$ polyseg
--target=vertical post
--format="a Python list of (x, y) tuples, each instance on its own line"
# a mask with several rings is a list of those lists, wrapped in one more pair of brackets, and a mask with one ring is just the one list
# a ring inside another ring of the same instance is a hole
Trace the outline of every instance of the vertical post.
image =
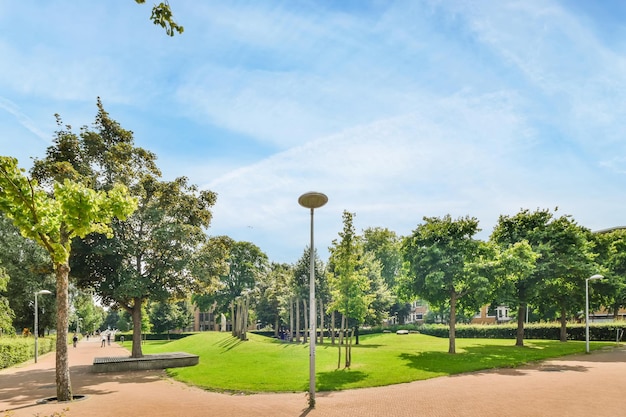
[(35, 312), (34, 317), (35, 323), (34, 321), (35, 341), (35, 346), (34, 359), (35, 363), (37, 363), (38, 355), (38, 300), (37, 296), (43, 294), (51, 294), (51, 292), (47, 290), (41, 290), (34, 293), (35, 299)]
[(310, 301), (309, 299), (310, 310), (309, 323), (310, 327), (309, 331), (310, 357), (310, 367), (309, 400), (310, 404), (315, 404), (315, 356), (316, 334), (316, 314), (315, 291), (314, 257), (314, 208), (310, 208), (311, 221), (310, 230)]
[(597, 280), (605, 278), (601, 275), (597, 274), (590, 277), (585, 280), (585, 322), (586, 326), (585, 329), (586, 349), (586, 353), (590, 353), (589, 340), (589, 290), (588, 288), (590, 280)]
[(585, 282), (585, 322), (586, 328), (585, 326), (586, 348), (586, 353), (590, 353), (589, 340), (589, 311), (588, 313), (589, 307), (589, 292), (588, 288), (589, 284), (589, 279), (586, 279)]
[(310, 337), (310, 358), (309, 369), (310, 373), (309, 394), (309, 408), (315, 408), (315, 355), (316, 333), (316, 321), (315, 285), (314, 262), (314, 209), (321, 207), (327, 203), (328, 199), (325, 194), (317, 192), (310, 192), (299, 196), (298, 203), (302, 206), (310, 209), (310, 214), (311, 218), (310, 223), (310, 298), (310, 327), (309, 331)]
[(37, 363), (38, 357), (38, 304), (37, 300), (38, 292), (35, 292), (35, 301), (34, 308), (35, 306), (34, 321), (35, 342), (34, 345), (34, 362)]

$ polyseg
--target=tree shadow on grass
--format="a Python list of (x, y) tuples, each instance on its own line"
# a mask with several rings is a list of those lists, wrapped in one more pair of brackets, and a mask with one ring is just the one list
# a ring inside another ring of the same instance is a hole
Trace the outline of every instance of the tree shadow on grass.
[[(407, 363), (408, 367), (419, 370), (436, 373), (442, 375), (452, 375), (464, 373), (481, 371), (498, 372), (508, 375), (525, 375), (526, 373), (513, 369), (519, 366), (536, 363), (536, 362), (550, 359), (534, 354), (533, 348), (526, 347), (504, 346), (479, 345), (465, 348), (455, 354), (449, 354), (445, 352), (421, 352), (413, 354), (407, 353), (402, 353), (398, 356)], [(563, 365), (546, 367), (543, 371), (568, 371), (585, 372), (589, 368), (582, 366), (573, 366)]]
[(231, 337), (222, 340), (218, 342), (215, 343), (225, 351), (231, 350), (239, 345), (243, 342), (241, 339), (235, 337)]
[(333, 391), (340, 390), (353, 383), (361, 381), (367, 378), (368, 374), (364, 372), (347, 369), (338, 369), (334, 371), (317, 373), (317, 389), (321, 391)]

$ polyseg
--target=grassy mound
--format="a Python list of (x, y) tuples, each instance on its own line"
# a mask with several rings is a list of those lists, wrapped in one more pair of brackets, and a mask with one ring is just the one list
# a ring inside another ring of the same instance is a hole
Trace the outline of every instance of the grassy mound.
[[(584, 352), (584, 342), (562, 342), (545, 340), (526, 341), (526, 347), (515, 347), (513, 340), (491, 339), (456, 339), (457, 355), (447, 354), (448, 340), (420, 334), (399, 335), (393, 334), (373, 334), (360, 337), (360, 345), (353, 347), (352, 360), (353, 364), (350, 369), (337, 369), (338, 347), (328, 344), (318, 345), (316, 351), (316, 390), (327, 391), (388, 385), (492, 368), (513, 367), (537, 360)], [(189, 384), (216, 391), (247, 392), (303, 392), (308, 390), (309, 356), (308, 344), (292, 344), (249, 333), (249, 340), (244, 342), (234, 338), (229, 333), (203, 332), (180, 340), (148, 342), (144, 349), (144, 353), (183, 351), (200, 356), (200, 364), (194, 367), (170, 369), (168, 373), (176, 379)], [(592, 350), (608, 345), (604, 342), (591, 342)]]

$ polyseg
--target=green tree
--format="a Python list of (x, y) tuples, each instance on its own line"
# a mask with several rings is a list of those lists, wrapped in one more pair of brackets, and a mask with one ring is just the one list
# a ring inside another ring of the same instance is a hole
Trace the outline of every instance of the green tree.
[[(27, 328), (33, 331), (34, 306), (34, 293), (43, 289), (54, 290), (55, 280), (51, 260), (45, 249), (32, 240), (22, 236), (19, 231), (5, 215), (0, 212), (0, 263), (10, 278), (5, 293), (9, 303), (9, 307), (15, 314), (13, 321), (13, 326), (20, 334), (23, 329)], [(40, 335), (44, 334), (46, 329), (55, 328), (55, 314), (39, 314), (39, 329)], [(38, 298), (40, 313), (44, 311), (51, 312), (55, 310), (55, 296), (47, 296)]]
[(404, 319), (410, 313), (410, 306), (407, 302), (398, 291), (397, 282), (406, 271), (403, 265), (403, 258), (401, 249), (402, 239), (394, 232), (386, 228), (375, 227), (365, 229), (363, 235), (364, 247), (364, 251), (373, 253), (376, 260), (380, 263), (382, 268), (380, 273), (384, 280), (386, 286), (392, 295), (392, 300), (388, 310), (388, 315), (393, 316), (397, 315), (400, 323), (404, 323)]
[(594, 274), (599, 269), (594, 260), (595, 256), (593, 252), (590, 231), (577, 224), (569, 215), (564, 215), (550, 222), (547, 229), (550, 238), (547, 249), (541, 258), (547, 268), (547, 278), (543, 281), (542, 290), (538, 295), (538, 300), (541, 305), (558, 307), (559, 319), (561, 324), (560, 339), (563, 342), (567, 341), (567, 321), (577, 313), (584, 304), (584, 293), (585, 279)]
[[(132, 357), (141, 357), (142, 308), (148, 300), (159, 301), (183, 299), (192, 291), (204, 291), (209, 283), (192, 274), (194, 254), (206, 240), (204, 229), (210, 225), (212, 207), (216, 199), (215, 193), (198, 189), (183, 177), (170, 181), (161, 181), (155, 154), (135, 146), (132, 132), (122, 128), (106, 111), (98, 98), (96, 120), (92, 128), (83, 127), (79, 136), (73, 133), (69, 125), (57, 132), (54, 145), (48, 148), (46, 158), (34, 161), (33, 174), (44, 181), (61, 178), (73, 178), (97, 190), (108, 190), (117, 183), (124, 183), (138, 202), (138, 208), (128, 219), (112, 224), (113, 236), (90, 234), (74, 242), (74, 255), (71, 260), (72, 273), (81, 288), (93, 288), (105, 304), (116, 304), (128, 311), (133, 319)], [(58, 125), (63, 125), (57, 115)]]
[(13, 334), (15, 333), (13, 325), (13, 321), (15, 314), (12, 310), (9, 305), (8, 299), (2, 295), (7, 289), (8, 284), (9, 280), (9, 276), (4, 269), (0, 263), (0, 337), (4, 334)]
[(402, 283), (407, 293), (421, 297), (436, 307), (450, 306), (449, 339), (449, 354), (455, 354), (455, 331), (457, 308), (462, 307), (475, 310), (487, 300), (490, 290), (489, 274), (484, 272), (484, 265), (489, 262), (490, 251), (486, 243), (473, 239), (478, 230), (478, 219), (467, 217), (454, 220), (447, 214), (444, 218), (424, 217), (424, 222), (417, 227), (411, 236), (407, 237), (403, 243), (404, 258), (409, 264), (410, 276)]
[[(82, 333), (92, 332), (101, 327), (105, 317), (105, 313), (103, 308), (95, 303), (91, 291), (77, 290), (73, 299), (74, 313), (71, 320), (75, 328), (78, 327)], [(76, 325), (80, 319), (80, 323), (77, 327)]]
[[(310, 247), (307, 246), (293, 268), (293, 276), (290, 282), (290, 292), (295, 303), (302, 304), (302, 310), (296, 307), (296, 313), (299, 317), (296, 317), (296, 341), (299, 341), (300, 328), (299, 323), (304, 323), (304, 341), (306, 344), (307, 338), (307, 334), (306, 330), (314, 323), (309, 324), (310, 310)], [(317, 251), (315, 248), (313, 252), (314, 264), (314, 274), (316, 303), (321, 302), (322, 306), (327, 304), (330, 300), (330, 296), (328, 284), (325, 273), (325, 265), (317, 255)], [(323, 309), (319, 307), (319, 313), (324, 314)]]
[(517, 321), (516, 346), (523, 346), (524, 332), (524, 320), (527, 307), (530, 296), (536, 294), (536, 289), (534, 285), (536, 281), (533, 281), (533, 274), (539, 254), (533, 251), (531, 246), (527, 241), (523, 240), (522, 242), (517, 242), (505, 248), (497, 254), (496, 269), (497, 267), (496, 288), (496, 294), (500, 304), (502, 301), (512, 308), (517, 307)]
[(153, 331), (160, 334), (167, 332), (169, 338), (169, 331), (176, 329), (182, 329), (188, 326), (191, 321), (191, 315), (185, 302), (179, 302), (175, 303), (167, 302), (160, 302), (156, 303), (153, 303), (150, 309), (149, 316)]
[[(227, 264), (226, 273), (220, 276), (220, 288), (212, 294), (201, 295), (194, 298), (197, 305), (204, 310), (214, 305), (216, 313), (221, 313), (228, 314), (230, 305), (236, 298), (251, 292), (264, 274), (267, 273), (268, 265), (268, 261), (267, 256), (263, 253), (259, 247), (250, 242), (236, 241), (230, 238), (223, 236), (218, 238), (220, 246), (224, 245), (228, 252), (226, 263)], [(216, 250), (219, 253), (221, 249)]]
[(394, 288), (396, 284), (396, 279), (401, 272), (402, 268), (403, 260), (401, 248), (402, 240), (396, 233), (386, 228), (375, 227), (377, 228), (368, 228), (363, 231), (363, 248), (365, 252), (371, 252), (380, 263), (382, 268), (380, 273), (389, 289)]
[(259, 294), (255, 309), (256, 315), (258, 320), (262, 326), (266, 326), (271, 325), (274, 330), (274, 336), (278, 338), (280, 328), (282, 323), (281, 316), (281, 298), (289, 284), (290, 279), (293, 273), (293, 268), (290, 264), (271, 262), (268, 273), (261, 277), (261, 281), (258, 284)]
[(35, 241), (47, 250), (53, 263), (56, 277), (57, 321), (56, 370), (57, 398), (61, 401), (68, 401), (72, 399), (67, 348), (67, 343), (69, 304), (68, 288), (69, 284), (69, 259), (71, 252), (71, 242), (74, 237), (83, 237), (90, 233), (111, 234), (109, 225), (114, 217), (126, 218), (136, 207), (136, 201), (128, 196), (127, 188), (117, 183), (108, 191), (98, 192), (70, 179), (53, 183), (53, 189), (48, 192), (38, 185), (36, 180), (27, 178), (19, 167), (15, 158), (1, 156), (0, 161), (0, 211), (4, 212), (20, 230), (23, 235)]
[(607, 308), (613, 315), (614, 319), (618, 318), (620, 309), (626, 307), (626, 230), (622, 229), (617, 229), (606, 233), (596, 233), (592, 238), (595, 245), (594, 251), (597, 255), (596, 261), (602, 268), (602, 274), (606, 278), (601, 281), (594, 283), (593, 287), (600, 296), (598, 304), (592, 303), (592, 307), (600, 308), (601, 306)]
[[(328, 279), (332, 300), (328, 307), (328, 311), (337, 311), (342, 314), (345, 325), (340, 326), (341, 335), (351, 319), (356, 326), (363, 325), (374, 297), (370, 292), (370, 282), (367, 268), (363, 268), (362, 260), (363, 254), (363, 247), (360, 237), (356, 235), (353, 223), (354, 214), (343, 211), (343, 231), (339, 233), (340, 240), (335, 239), (329, 249), (330, 253)], [(352, 331), (349, 331), (345, 346), (345, 367), (350, 368), (352, 357), (351, 358)], [(341, 365), (341, 342), (338, 351), (338, 369)]]

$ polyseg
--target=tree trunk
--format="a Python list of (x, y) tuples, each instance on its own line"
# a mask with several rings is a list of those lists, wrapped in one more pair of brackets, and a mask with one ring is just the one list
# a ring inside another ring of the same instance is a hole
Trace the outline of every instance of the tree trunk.
[(279, 338), (279, 315), (275, 316), (274, 329), (274, 336), (275, 338)]
[(352, 354), (353, 353), (349, 350), (352, 346), (352, 329), (350, 329), (346, 327), (346, 338), (345, 342), (346, 350), (346, 363), (344, 367), (346, 368), (350, 368), (350, 361)]
[(335, 311), (332, 311), (331, 316), (331, 324), (330, 328), (331, 332), (331, 344), (334, 345), (335, 343), (335, 332), (336, 328), (335, 317)]
[(324, 315), (323, 302), (320, 298), (319, 302), (320, 320), (320, 330), (319, 343), (323, 345), (324, 335)]
[(449, 333), (449, 349), (448, 354), (455, 354), (455, 333), (456, 317), (456, 313), (457, 295), (454, 291), (451, 293), (450, 306), (450, 310)]
[(234, 300), (230, 302), (231, 314), (231, 334), (234, 338), (236, 336), (236, 332), (235, 327), (236, 329), (235, 318), (235, 302)]
[(68, 291), (69, 283), (69, 273), (70, 269), (68, 263), (58, 263), (55, 265), (56, 283), (57, 329), (56, 350), (56, 388), (58, 401), (71, 401), (73, 398), (70, 378), (68, 354), (68, 345), (67, 341), (69, 318), (69, 295)]
[(143, 357), (141, 341), (142, 337), (142, 325), (141, 308), (143, 300), (140, 298), (133, 298), (133, 304), (131, 312), (132, 319), (133, 325), (133, 340), (131, 352), (131, 357), (135, 358), (139, 358)]
[(561, 305), (561, 314), (560, 321), (561, 325), (560, 332), (560, 341), (563, 342), (567, 342), (567, 321), (566, 310), (565, 306)]
[(296, 343), (300, 343), (300, 303), (299, 298), (296, 298), (296, 304), (295, 302), (296, 308), (296, 327), (295, 332), (296, 330), (295, 339)]
[(306, 307), (308, 307), (306, 299), (302, 299), (303, 304), (304, 324), (303, 339), (303, 343), (307, 344), (307, 335), (309, 328), (310, 330), (309, 324), (309, 320), (307, 312), (308, 308)]
[(290, 323), (290, 330), (289, 337), (288, 341), (291, 342), (293, 338), (294, 334), (294, 323), (293, 304), (293, 299), (291, 296), (289, 300), (290, 306), (289, 305)]
[(516, 339), (516, 346), (520, 346), (520, 347), (524, 346), (524, 321), (527, 305), (525, 304), (520, 304), (518, 308), (517, 326)]
[(338, 370), (341, 366), (341, 355), (343, 336), (343, 329), (342, 324), (343, 326), (343, 322), (341, 319), (340, 324), (338, 338), (338, 364), (337, 368)]

